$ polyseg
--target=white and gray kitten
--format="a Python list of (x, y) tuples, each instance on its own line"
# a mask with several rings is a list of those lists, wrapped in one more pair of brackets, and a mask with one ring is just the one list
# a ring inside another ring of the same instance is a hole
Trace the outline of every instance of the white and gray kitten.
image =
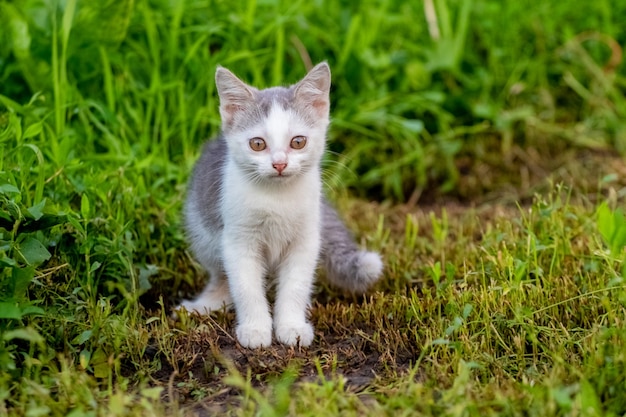
[[(299, 83), (287, 88), (277, 87), (259, 90), (245, 84), (225, 68), (219, 67), (216, 72), (216, 83), (219, 96), (222, 133), (217, 139), (206, 144), (191, 178), (185, 208), (185, 223), (187, 235), (193, 254), (210, 275), (209, 283), (196, 299), (185, 301), (179, 306), (202, 314), (234, 304), (237, 317), (236, 336), (242, 346), (251, 348), (271, 345), (273, 329), (278, 341), (290, 345), (309, 346), (314, 338), (313, 328), (307, 319), (316, 266), (321, 259), (331, 283), (351, 292), (363, 292), (380, 277), (383, 266), (379, 254), (359, 250), (349, 232), (323, 196), (320, 165), (325, 148), (329, 114), (330, 69), (326, 63), (316, 65)], [(268, 275), (276, 277), (276, 296), (272, 315), (266, 294), (266, 279)]]

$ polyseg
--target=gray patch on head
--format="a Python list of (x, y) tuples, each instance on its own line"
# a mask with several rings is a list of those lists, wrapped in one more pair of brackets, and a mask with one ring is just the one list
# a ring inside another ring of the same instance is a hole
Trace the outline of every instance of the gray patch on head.
[(257, 125), (267, 118), (272, 107), (275, 102), (279, 103), (285, 110), (293, 99), (293, 92), (289, 89), (282, 87), (274, 87), (263, 90), (258, 90), (254, 91), (254, 99), (234, 115), (232, 123), (229, 130), (245, 130)]
[(294, 94), (296, 85), (288, 87), (273, 87), (261, 90), (254, 91), (254, 101), (240, 111), (235, 114), (232, 124), (229, 130), (246, 130), (263, 122), (268, 116), (273, 106), (276, 104), (280, 105), (283, 110), (291, 110), (299, 116), (303, 122), (310, 126), (314, 126), (318, 121), (313, 108), (308, 108), (297, 101)]
[(278, 104), (285, 110), (294, 106), (294, 91), (293, 87), (288, 88), (282, 87), (273, 87), (258, 91), (255, 97), (258, 104), (266, 116), (268, 115), (274, 103)]

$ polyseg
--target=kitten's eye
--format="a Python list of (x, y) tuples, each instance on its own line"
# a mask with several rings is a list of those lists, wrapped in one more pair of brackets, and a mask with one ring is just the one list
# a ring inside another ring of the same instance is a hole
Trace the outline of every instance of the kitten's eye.
[(250, 148), (255, 151), (261, 151), (265, 149), (266, 147), (266, 143), (264, 139), (257, 137), (253, 137), (255, 138), (250, 139), (249, 144)]
[(296, 149), (302, 149), (306, 144), (307, 139), (303, 136), (297, 136), (292, 139), (290, 144), (291, 148)]

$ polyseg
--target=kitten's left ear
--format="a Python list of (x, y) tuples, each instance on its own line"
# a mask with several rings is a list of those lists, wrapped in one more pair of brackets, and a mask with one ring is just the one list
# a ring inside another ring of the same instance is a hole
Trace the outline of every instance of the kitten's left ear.
[(331, 83), (331, 75), (329, 65), (325, 62), (317, 64), (296, 86), (294, 93), (296, 100), (313, 107), (318, 113), (319, 117), (327, 117), (329, 112), (330, 104), (329, 95)]

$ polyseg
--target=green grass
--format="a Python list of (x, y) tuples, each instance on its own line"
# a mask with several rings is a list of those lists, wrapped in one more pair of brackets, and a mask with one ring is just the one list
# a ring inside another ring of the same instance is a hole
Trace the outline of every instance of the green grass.
[[(469, 1), (255, 2), (123, 0), (105, 2), (0, 0), (0, 259), (0, 416), (249, 415), (354, 415), (545, 416), (626, 414), (626, 222), (624, 215), (626, 164), (626, 66), (618, 60), (625, 38), (626, 2), (599, 1), (589, 3)], [(213, 74), (219, 63), (259, 87), (295, 82), (312, 63), (327, 59), (333, 72), (331, 143), (324, 173), (329, 193), (363, 244), (382, 253), (386, 264), (384, 280), (366, 297), (348, 297), (320, 283), (311, 312), (317, 339), (308, 351), (278, 346), (254, 352), (239, 348), (232, 336), (233, 313), (169, 318), (171, 305), (201, 288), (203, 275), (187, 254), (180, 224), (180, 210), (189, 173), (204, 140), (219, 131), (219, 120)]]

